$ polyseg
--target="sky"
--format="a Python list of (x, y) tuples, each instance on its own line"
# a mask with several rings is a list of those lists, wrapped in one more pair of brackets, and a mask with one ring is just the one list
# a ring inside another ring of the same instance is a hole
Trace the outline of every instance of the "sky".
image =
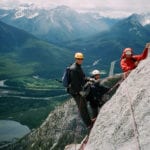
[(51, 6), (49, 7), (54, 7), (58, 5), (66, 5), (80, 12), (88, 12), (86, 11), (98, 12), (102, 15), (104, 16), (116, 18), (125, 17), (130, 15), (133, 13), (145, 13), (150, 12), (150, 0), (0, 0), (0, 7), (8, 6), (10, 7), (14, 7), (20, 4), (25, 3), (33, 3), (39, 6), (40, 7), (46, 7)]

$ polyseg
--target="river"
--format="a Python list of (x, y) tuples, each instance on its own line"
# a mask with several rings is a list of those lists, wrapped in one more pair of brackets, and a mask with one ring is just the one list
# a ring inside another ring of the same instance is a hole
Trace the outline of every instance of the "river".
[(17, 139), (23, 137), (25, 135), (30, 132), (30, 130), (27, 126), (23, 125), (18, 122), (10, 120), (0, 120), (0, 142), (7, 141), (12, 141), (16, 139), (17, 137)]

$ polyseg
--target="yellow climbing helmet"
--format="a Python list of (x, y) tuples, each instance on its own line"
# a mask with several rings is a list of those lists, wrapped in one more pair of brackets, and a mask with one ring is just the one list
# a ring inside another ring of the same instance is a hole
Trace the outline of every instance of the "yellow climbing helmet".
[(75, 53), (74, 57), (76, 58), (74, 59), (84, 59), (84, 55), (80, 52), (76, 52), (78, 53)]

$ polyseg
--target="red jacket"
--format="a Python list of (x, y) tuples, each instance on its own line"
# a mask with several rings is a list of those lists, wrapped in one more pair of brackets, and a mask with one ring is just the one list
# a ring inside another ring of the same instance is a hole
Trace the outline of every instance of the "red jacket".
[(130, 58), (126, 58), (126, 54), (124, 53), (128, 50), (126, 49), (124, 49), (123, 54), (122, 53), (120, 64), (123, 71), (124, 72), (128, 72), (126, 71), (133, 70), (135, 68), (136, 68), (135, 62), (137, 62), (138, 60), (138, 62), (146, 58), (148, 54), (148, 48), (145, 48), (142, 54), (138, 55), (133, 55), (132, 49), (131, 48), (132, 57)]

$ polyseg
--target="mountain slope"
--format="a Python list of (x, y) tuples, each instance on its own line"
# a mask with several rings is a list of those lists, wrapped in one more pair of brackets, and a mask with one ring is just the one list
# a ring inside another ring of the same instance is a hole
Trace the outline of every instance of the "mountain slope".
[(0, 22), (0, 43), (1, 41), (0, 46), (0, 52), (10, 52), (11, 50), (12, 49), (13, 49), (18, 46), (18, 47), (22, 45), (22, 43), (26, 41), (30, 38), (32, 39), (36, 39), (35, 37), (31, 35), (29, 37), (29, 34), (27, 32), (23, 31), (20, 30), (16, 28), (12, 28), (12, 27), (2, 22)]
[(38, 39), (32, 35), (26, 32), (13, 27), (1, 22), (0, 23), (0, 55), (0, 71), (0, 77), (2, 78), (6, 78), (16, 76), (33, 75), (37, 75), (50, 78), (51, 77), (61, 76), (59, 75), (62, 74), (64, 67), (71, 62), (72, 54), (72, 53), (65, 49), (62, 49), (53, 45), (47, 43)]
[(29, 150), (34, 149), (32, 150), (42, 149), (49, 150), (47, 149), (60, 150), (64, 148), (66, 144), (71, 143), (76, 140), (78, 141), (82, 141), (81, 140), (85, 134), (86, 130), (84, 125), (79, 117), (78, 111), (75, 103), (73, 99), (71, 99), (71, 100), (63, 104), (62, 106), (58, 107), (50, 114), (49, 115), (42, 125), (37, 129), (36, 129), (16, 143), (13, 144), (6, 148), (7, 147), (4, 148), (5, 150), (10, 149), (19, 150), (24, 149)]

